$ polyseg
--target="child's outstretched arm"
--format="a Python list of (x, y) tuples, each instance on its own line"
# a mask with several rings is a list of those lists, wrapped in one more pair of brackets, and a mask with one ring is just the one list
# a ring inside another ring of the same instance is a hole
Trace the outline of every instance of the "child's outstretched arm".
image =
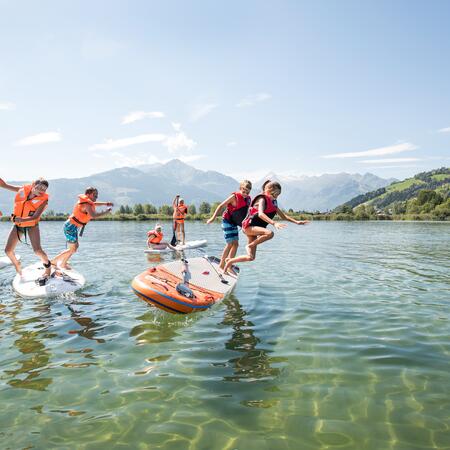
[(20, 189), (20, 187), (19, 186), (15, 186), (8, 184), (1, 178), (0, 179), (0, 187), (14, 192), (18, 192)]
[(284, 213), (281, 209), (277, 208), (277, 213), (280, 218), (296, 224), (299, 225), (304, 225), (308, 223), (310, 222), (308, 220), (302, 221), (297, 220), (291, 217)]
[(206, 223), (209, 224), (213, 222), (216, 218), (222, 208), (233, 201), (235, 197), (234, 198), (234, 194), (231, 194), (230, 196), (217, 206), (217, 207), (210, 219), (208, 219)]
[(258, 217), (269, 224), (274, 226), (277, 229), (281, 229), (286, 227), (286, 225), (275, 221), (267, 216), (264, 212), (265, 206), (265, 200), (261, 199), (258, 204)]

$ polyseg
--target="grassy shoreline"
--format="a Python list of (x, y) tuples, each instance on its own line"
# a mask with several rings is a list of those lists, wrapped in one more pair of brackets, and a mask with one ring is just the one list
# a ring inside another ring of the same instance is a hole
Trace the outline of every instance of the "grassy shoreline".
[[(450, 221), (450, 217), (436, 217), (430, 214), (418, 214), (386, 215), (363, 217), (357, 217), (353, 214), (347, 213), (325, 213), (321, 214), (305, 213), (289, 213), (290, 216), (298, 220), (323, 221), (437, 221)], [(101, 221), (159, 221), (170, 222), (174, 219), (170, 216), (159, 214), (120, 214), (116, 213), (94, 220)], [(57, 214), (59, 215), (44, 215), (41, 220), (44, 221), (67, 221), (68, 215)], [(187, 215), (185, 221), (201, 221), (205, 222), (210, 218), (210, 214)], [(10, 221), (9, 216), (4, 216), (0, 218), (1, 223)], [(221, 217), (217, 217), (216, 222), (221, 222)]]

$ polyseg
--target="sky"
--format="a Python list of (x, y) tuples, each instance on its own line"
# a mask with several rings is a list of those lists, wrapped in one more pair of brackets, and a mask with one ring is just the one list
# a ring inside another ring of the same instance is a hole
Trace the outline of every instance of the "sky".
[(256, 179), (271, 171), (286, 175), (314, 175), (339, 172), (366, 173), (401, 179), (422, 171), (450, 165), (450, 1), (380, 0), (375, 2), (346, 0), (276, 1), (115, 0), (40, 1), (0, 0), (0, 177), (9, 180), (29, 180), (37, 178), (77, 178), (121, 167), (161, 162), (176, 158), (203, 170), (214, 170), (240, 178)]

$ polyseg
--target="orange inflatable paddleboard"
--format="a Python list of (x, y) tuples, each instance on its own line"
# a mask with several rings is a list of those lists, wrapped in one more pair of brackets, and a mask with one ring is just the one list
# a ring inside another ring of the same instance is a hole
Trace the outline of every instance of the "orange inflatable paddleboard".
[(229, 294), (235, 286), (239, 275), (239, 268), (233, 267), (235, 275), (219, 274), (219, 259), (213, 256), (192, 258), (188, 260), (179, 260), (159, 265), (148, 269), (135, 277), (131, 284), (133, 290), (136, 295), (148, 303), (170, 313), (186, 314), (206, 310)]

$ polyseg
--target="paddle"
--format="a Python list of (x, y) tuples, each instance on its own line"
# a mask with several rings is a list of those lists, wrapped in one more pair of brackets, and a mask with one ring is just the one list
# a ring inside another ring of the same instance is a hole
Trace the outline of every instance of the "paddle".
[[(177, 242), (176, 233), (176, 219), (174, 219), (173, 222), (173, 235), (172, 239), (170, 243), (172, 247), (176, 246)], [(176, 210), (178, 207), (178, 202), (179, 196), (177, 196), (176, 199)], [(175, 215), (176, 217), (176, 214)]]

